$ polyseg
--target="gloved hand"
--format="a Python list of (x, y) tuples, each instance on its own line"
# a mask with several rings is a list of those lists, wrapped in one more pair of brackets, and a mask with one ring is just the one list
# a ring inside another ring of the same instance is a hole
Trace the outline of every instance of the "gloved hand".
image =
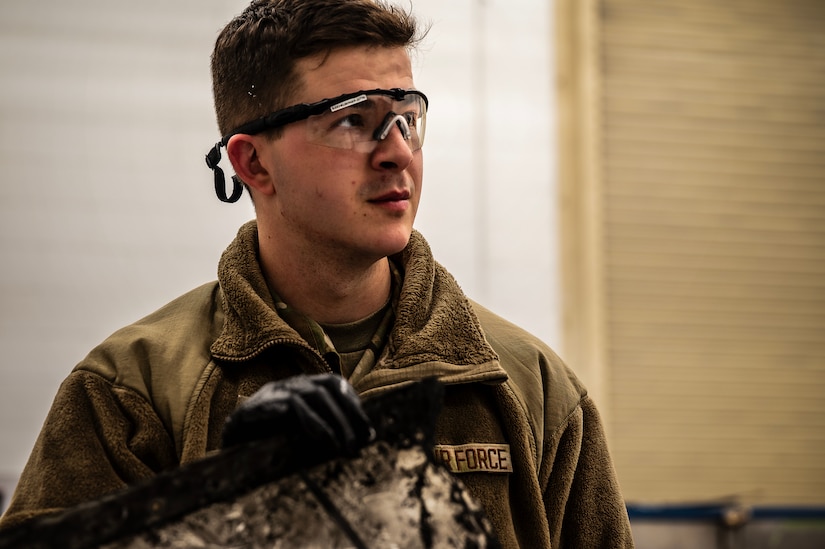
[(362, 408), (360, 399), (350, 384), (338, 375), (328, 374), (311, 375), (301, 375), (266, 384), (238, 407), (227, 419), (222, 435), (222, 447), (228, 447), (254, 440), (272, 437), (281, 434), (288, 438), (296, 455), (324, 459), (340, 455), (352, 456), (375, 436), (375, 432)]

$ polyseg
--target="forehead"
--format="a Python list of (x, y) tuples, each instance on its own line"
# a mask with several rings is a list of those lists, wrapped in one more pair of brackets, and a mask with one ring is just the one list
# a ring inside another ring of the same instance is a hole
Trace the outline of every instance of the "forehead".
[(403, 48), (359, 47), (335, 49), (328, 54), (317, 55), (298, 60), (296, 68), (302, 84), (296, 101), (309, 103), (324, 99), (362, 90), (400, 88), (409, 89), (414, 87), (410, 60), (407, 51)]

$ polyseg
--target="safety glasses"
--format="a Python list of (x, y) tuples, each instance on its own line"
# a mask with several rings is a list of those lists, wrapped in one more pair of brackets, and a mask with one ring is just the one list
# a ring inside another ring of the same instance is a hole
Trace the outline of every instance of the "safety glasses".
[(233, 176), (234, 188), (231, 196), (226, 195), (223, 171), (218, 165), (221, 158), (220, 148), (225, 147), (232, 136), (239, 134), (254, 135), (305, 120), (307, 141), (323, 146), (369, 153), (397, 127), (410, 150), (414, 152), (421, 148), (424, 139), (428, 98), (420, 91), (395, 88), (360, 91), (308, 104), (304, 103), (288, 107), (242, 125), (223, 137), (206, 155), (207, 166), (214, 171), (216, 193), (221, 201), (236, 202), (242, 193), (242, 184)]

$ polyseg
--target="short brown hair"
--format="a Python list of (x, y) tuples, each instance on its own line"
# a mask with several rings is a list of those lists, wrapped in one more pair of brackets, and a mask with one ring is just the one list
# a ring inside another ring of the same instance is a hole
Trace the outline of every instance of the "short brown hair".
[(217, 38), (212, 57), (213, 92), (218, 126), (222, 135), (226, 135), (239, 125), (284, 107), (302, 85), (295, 73), (296, 60), (347, 46), (414, 47), (418, 40), (416, 21), (411, 14), (379, 0), (254, 0), (243, 12), (226, 25)]

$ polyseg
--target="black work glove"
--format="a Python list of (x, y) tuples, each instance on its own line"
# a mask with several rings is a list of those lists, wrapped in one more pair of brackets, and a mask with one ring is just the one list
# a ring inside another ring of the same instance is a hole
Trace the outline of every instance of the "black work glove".
[(279, 435), (286, 436), (291, 444), (293, 454), (298, 458), (326, 459), (342, 455), (354, 456), (365, 444), (374, 438), (375, 432), (362, 408), (360, 399), (350, 384), (338, 375), (328, 374), (311, 375), (301, 375), (266, 384), (244, 402), (227, 418), (222, 435), (222, 446), (226, 447)]

